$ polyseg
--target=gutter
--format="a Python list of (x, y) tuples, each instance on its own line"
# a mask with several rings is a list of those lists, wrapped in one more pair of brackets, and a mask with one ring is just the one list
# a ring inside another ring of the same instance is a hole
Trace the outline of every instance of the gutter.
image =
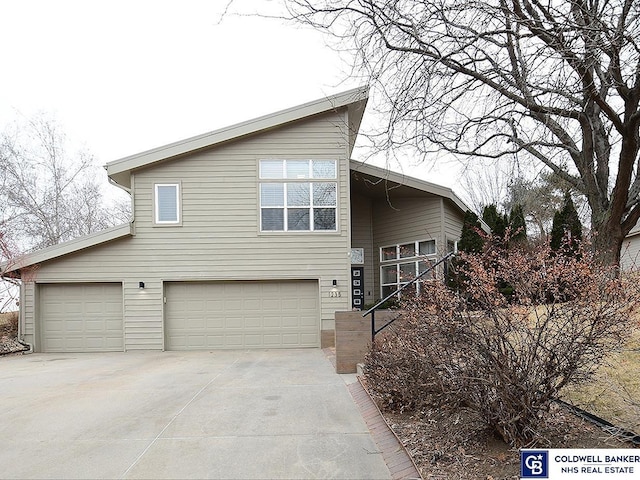
[(33, 353), (34, 351), (33, 345), (28, 343), (24, 342), (24, 322), (23, 317), (25, 301), (25, 293), (24, 282), (20, 281), (19, 310), (18, 324), (17, 341), (28, 349), (22, 352), (24, 353)]

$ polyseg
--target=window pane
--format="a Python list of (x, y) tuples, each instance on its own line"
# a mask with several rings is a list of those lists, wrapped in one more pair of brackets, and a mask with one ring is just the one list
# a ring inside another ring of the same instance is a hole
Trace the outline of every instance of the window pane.
[(336, 199), (337, 183), (313, 183), (313, 206), (336, 206)]
[(284, 231), (284, 208), (279, 209), (264, 208), (261, 210), (262, 214), (262, 219), (261, 230), (266, 231)]
[(263, 178), (275, 178), (273, 179), (283, 178), (283, 166), (284, 162), (281, 160), (260, 160), (260, 177)]
[(336, 208), (313, 208), (314, 218), (314, 230), (327, 230), (336, 231)]
[(393, 284), (397, 283), (397, 265), (390, 265), (381, 267), (381, 284)]
[(406, 264), (400, 264), (400, 281), (407, 282), (415, 278), (416, 274), (416, 266), (414, 262)]
[(396, 248), (397, 247), (394, 246), (390, 247), (385, 247), (381, 249), (381, 257), (382, 261), (395, 260), (396, 258)]
[(284, 206), (284, 184), (280, 183), (265, 183), (261, 185), (261, 207), (272, 206)]
[(287, 170), (286, 178), (295, 179), (302, 179), (309, 178), (309, 160), (288, 160), (286, 163), (286, 172)]
[[(419, 274), (423, 273), (434, 265), (435, 261), (419, 261), (418, 264)], [(435, 269), (430, 272), (430, 273), (427, 274), (422, 278), (429, 279), (435, 278), (436, 274), (436, 270)]]
[(409, 296), (411, 295), (415, 296), (416, 294), (416, 285), (415, 283), (407, 287), (402, 291), (401, 295), (405, 296)]
[(386, 298), (387, 296), (392, 294), (397, 289), (395, 285), (391, 286), (383, 286), (382, 288), (382, 292), (383, 298)]
[(407, 258), (414, 257), (416, 256), (415, 249), (415, 243), (410, 243), (406, 244), (400, 245), (400, 258)]
[(312, 160), (312, 168), (313, 178), (319, 179), (332, 178), (336, 178), (336, 162), (332, 160)]
[(435, 248), (435, 240), (428, 240), (430, 241), (425, 241), (419, 242), (419, 254), (422, 255), (431, 255), (436, 253)]
[(287, 183), (287, 206), (310, 206), (310, 185), (307, 183)]
[(310, 231), (309, 211), (308, 207), (304, 209), (299, 208), (289, 208), (287, 211), (288, 231)]
[(157, 222), (178, 222), (178, 185), (156, 185), (157, 217)]

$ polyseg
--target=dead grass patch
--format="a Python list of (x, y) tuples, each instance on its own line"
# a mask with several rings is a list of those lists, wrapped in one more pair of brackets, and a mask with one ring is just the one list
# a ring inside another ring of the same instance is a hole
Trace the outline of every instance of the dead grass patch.
[(640, 435), (640, 328), (637, 328), (629, 341), (624, 346), (621, 351), (610, 356), (604, 364), (600, 367), (595, 376), (589, 383), (568, 389), (565, 393), (564, 400), (604, 419), (615, 425), (631, 431)]

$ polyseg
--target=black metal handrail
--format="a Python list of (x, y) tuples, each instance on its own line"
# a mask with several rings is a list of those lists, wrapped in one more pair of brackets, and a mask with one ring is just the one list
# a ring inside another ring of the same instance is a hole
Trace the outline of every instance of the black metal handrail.
[(406, 284), (403, 285), (395, 291), (381, 300), (368, 310), (362, 315), (363, 318), (370, 314), (371, 314), (371, 340), (374, 341), (375, 335), (387, 327), (400, 317), (400, 315), (395, 317), (378, 329), (375, 328), (375, 311), (383, 304), (387, 301), (415, 283), (428, 273), (434, 270), (438, 266), (450, 258), (456, 255), (455, 250), (445, 255), (439, 260)]

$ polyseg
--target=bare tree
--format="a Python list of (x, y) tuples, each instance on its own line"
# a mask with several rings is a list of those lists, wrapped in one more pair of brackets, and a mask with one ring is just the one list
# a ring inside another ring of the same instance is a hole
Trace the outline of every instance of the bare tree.
[(98, 231), (121, 222), (123, 215), (113, 215), (106, 207), (97, 175), (99, 171), (92, 156), (84, 151), (70, 152), (67, 140), (55, 122), (44, 117), (38, 117), (3, 133), (0, 138), (0, 223), (5, 239), (21, 251), (45, 247)]
[(6, 237), (2, 232), (2, 226), (0, 223), (0, 313), (13, 310), (15, 309), (18, 298), (17, 284), (12, 278), (4, 276), (4, 265), (11, 266), (16, 257), (14, 249), (9, 243)]
[(639, 126), (640, 122), (640, 4), (635, 0), (551, 0), (547, 2), (517, 0), (284, 0), (292, 19), (333, 34), (357, 54), (359, 68), (376, 87), (387, 122), (381, 132), (373, 137), (379, 147), (388, 149), (409, 146), (426, 160), (436, 151), (446, 151), (462, 158), (491, 158), (540, 163), (573, 186), (575, 190), (586, 197), (590, 210), (594, 244), (600, 261), (617, 265), (623, 239), (640, 218)]

